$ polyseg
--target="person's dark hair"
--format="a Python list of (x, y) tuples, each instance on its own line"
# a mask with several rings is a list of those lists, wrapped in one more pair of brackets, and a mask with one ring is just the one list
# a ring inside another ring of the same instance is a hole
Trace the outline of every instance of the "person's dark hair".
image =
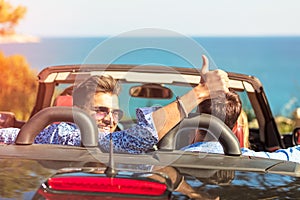
[(199, 112), (202, 113), (210, 114), (220, 119), (232, 130), (241, 112), (242, 106), (242, 104), (238, 94), (234, 91), (230, 89), (230, 92), (226, 93), (223, 97), (211, 99), (208, 99), (199, 104), (198, 109)]
[(118, 95), (120, 90), (120, 85), (119, 85), (117, 80), (115, 80), (112, 76), (108, 75), (104, 75), (98, 76), (100, 75), (94, 75), (85, 80), (81, 83), (74, 87), (73, 96), (73, 105), (86, 109), (88, 109), (92, 106), (93, 96), (97, 93), (101, 92), (105, 93), (109, 93)]

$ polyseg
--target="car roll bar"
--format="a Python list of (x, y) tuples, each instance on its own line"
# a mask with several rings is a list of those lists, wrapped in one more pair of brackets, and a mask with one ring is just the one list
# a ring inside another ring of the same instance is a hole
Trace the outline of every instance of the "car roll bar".
[(89, 147), (96, 147), (98, 144), (98, 131), (96, 123), (94, 119), (89, 115), (81, 109), (74, 107), (67, 107), (62, 106), (58, 107), (51, 107), (45, 108), (34, 115), (21, 129), (16, 139), (16, 145), (29, 145), (33, 143), (36, 136), (47, 126), (52, 123), (64, 121), (65, 122), (73, 122), (79, 127), (81, 135), (81, 140), (82, 146)]
[[(172, 150), (177, 149), (177, 142), (181, 142), (180, 135), (181, 131), (183, 132), (189, 128), (203, 128), (207, 130), (210, 130), (208, 134), (213, 134), (215, 138), (217, 138), (223, 148), (225, 155), (236, 156), (240, 156), (241, 154), (240, 145), (238, 140), (236, 136), (232, 132), (232, 131), (223, 121), (216, 117), (208, 114), (191, 113), (188, 118), (184, 118), (177, 126), (166, 135), (161, 140), (158, 145), (159, 149), (163, 149)], [(185, 141), (182, 143), (186, 143), (187, 146), (189, 144)], [(187, 140), (186, 136), (184, 139)]]

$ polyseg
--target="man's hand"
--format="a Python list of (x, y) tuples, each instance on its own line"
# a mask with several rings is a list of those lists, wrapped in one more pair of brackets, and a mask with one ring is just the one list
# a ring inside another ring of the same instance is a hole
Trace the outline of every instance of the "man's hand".
[(201, 78), (200, 82), (201, 83), (197, 86), (206, 88), (206, 92), (203, 91), (196, 88), (196, 94), (201, 100), (205, 99), (218, 97), (218, 96), (226, 93), (229, 92), (229, 80), (228, 76), (226, 72), (222, 70), (217, 70), (209, 71), (209, 63), (208, 58), (204, 55), (202, 55), (203, 64), (200, 73)]
[[(200, 83), (190, 91), (179, 98), (183, 101), (183, 105), (188, 114), (189, 114), (198, 104), (207, 99), (219, 97), (222, 95), (225, 97), (225, 93), (229, 92), (228, 88), (229, 84), (228, 85), (229, 80), (226, 72), (220, 70), (208, 71), (209, 65), (207, 57), (202, 55), (203, 63), (202, 68), (200, 73), (201, 77)], [(165, 134), (169, 131), (181, 120), (185, 117), (182, 113), (182, 108), (179, 107), (177, 101), (175, 101), (167, 105), (162, 108), (157, 110), (152, 113), (152, 118), (154, 122), (158, 135), (159, 139), (163, 138)]]

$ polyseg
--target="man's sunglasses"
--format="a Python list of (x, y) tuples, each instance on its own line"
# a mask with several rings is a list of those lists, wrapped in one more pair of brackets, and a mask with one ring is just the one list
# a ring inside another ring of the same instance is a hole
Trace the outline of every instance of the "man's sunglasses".
[(123, 116), (123, 111), (119, 109), (111, 109), (107, 107), (101, 106), (97, 107), (92, 108), (94, 109), (92, 110), (96, 112), (95, 116), (96, 118), (96, 119), (100, 120), (104, 118), (108, 115), (110, 114), (108, 113), (112, 113), (113, 120), (116, 122), (118, 122)]

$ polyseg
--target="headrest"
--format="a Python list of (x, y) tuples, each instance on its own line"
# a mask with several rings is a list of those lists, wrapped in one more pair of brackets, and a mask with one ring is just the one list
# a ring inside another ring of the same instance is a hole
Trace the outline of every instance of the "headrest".
[(57, 106), (73, 106), (73, 100), (71, 95), (66, 95), (62, 96), (58, 96), (55, 101), (54, 105)]

